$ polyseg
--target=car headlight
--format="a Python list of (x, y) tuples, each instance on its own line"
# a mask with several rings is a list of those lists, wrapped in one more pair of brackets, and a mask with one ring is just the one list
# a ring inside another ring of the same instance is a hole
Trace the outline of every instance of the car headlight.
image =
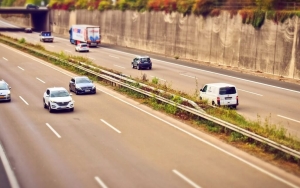
[(93, 86), (92, 89), (95, 89), (96, 87), (97, 86)]
[(77, 90), (83, 90), (79, 87), (76, 87)]
[(50, 100), (50, 102), (54, 103), (58, 103), (56, 101), (52, 100)]

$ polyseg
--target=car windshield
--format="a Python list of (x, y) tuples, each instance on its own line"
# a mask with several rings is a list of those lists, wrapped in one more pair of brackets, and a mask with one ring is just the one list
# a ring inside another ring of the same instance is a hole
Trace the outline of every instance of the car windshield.
[(91, 83), (91, 81), (87, 78), (78, 78), (77, 80), (76, 78), (76, 83)]
[(51, 32), (42, 32), (42, 36), (51, 36)]
[(236, 94), (236, 90), (235, 87), (222, 87), (224, 88), (220, 88), (219, 94), (221, 95)]
[(65, 97), (70, 96), (68, 92), (65, 90), (55, 90), (57, 91), (52, 91), (50, 97)]
[(0, 90), (8, 90), (8, 87), (6, 83), (0, 83)]

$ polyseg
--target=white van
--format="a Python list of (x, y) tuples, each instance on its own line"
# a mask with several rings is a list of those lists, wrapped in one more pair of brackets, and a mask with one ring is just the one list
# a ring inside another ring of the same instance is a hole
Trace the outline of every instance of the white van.
[(201, 89), (200, 90), (200, 99), (203, 100), (207, 100), (208, 102), (208, 104), (220, 106), (230, 106), (234, 108), (236, 108), (239, 104), (238, 97), (238, 93), (236, 88), (234, 85), (223, 83), (209, 83), (211, 84), (207, 84)]

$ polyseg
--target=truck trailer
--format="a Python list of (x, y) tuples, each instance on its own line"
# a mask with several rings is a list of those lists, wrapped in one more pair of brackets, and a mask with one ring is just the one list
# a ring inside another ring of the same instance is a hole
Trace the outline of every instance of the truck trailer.
[(100, 27), (99, 26), (87, 25), (72, 25), (69, 31), (70, 37), (70, 43), (76, 45), (80, 43), (87, 43), (89, 47), (90, 46), (96, 46), (100, 45), (101, 41)]

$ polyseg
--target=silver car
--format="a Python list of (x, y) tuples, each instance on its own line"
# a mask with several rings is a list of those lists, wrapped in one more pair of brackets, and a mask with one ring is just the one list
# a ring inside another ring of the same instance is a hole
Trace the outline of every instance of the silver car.
[(11, 93), (10, 91), (11, 87), (9, 87), (9, 86), (4, 80), (0, 80), (0, 101), (9, 101), (10, 103), (11, 99)]

